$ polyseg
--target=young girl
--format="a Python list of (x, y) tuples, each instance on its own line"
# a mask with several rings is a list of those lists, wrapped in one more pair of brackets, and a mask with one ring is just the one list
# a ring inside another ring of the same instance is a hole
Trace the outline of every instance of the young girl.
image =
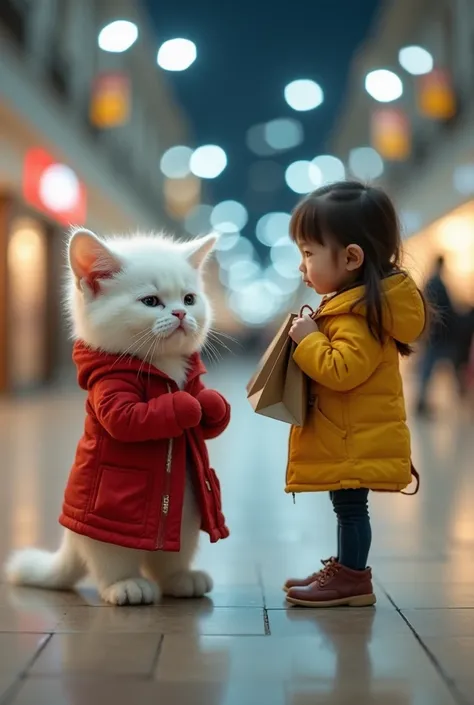
[(423, 298), (410, 276), (400, 268), (401, 237), (397, 216), (391, 201), (383, 191), (354, 182), (341, 182), (320, 188), (305, 198), (295, 209), (290, 225), (291, 233), (303, 256), (300, 270), (306, 284), (324, 297), (315, 316), (296, 319), (289, 335), (298, 345), (293, 359), (313, 382), (315, 401), (302, 428), (293, 427), (291, 432), (286, 492), (329, 491), (338, 522), (338, 557), (323, 561), (323, 569), (304, 579), (290, 579), (285, 585), (288, 603), (310, 607), (367, 606), (375, 604), (371, 570), (367, 564), (372, 535), (367, 503), (369, 490), (401, 491), (411, 483), (411, 454), (399, 360), (411, 353), (410, 345), (421, 335), (425, 326), (425, 307)]

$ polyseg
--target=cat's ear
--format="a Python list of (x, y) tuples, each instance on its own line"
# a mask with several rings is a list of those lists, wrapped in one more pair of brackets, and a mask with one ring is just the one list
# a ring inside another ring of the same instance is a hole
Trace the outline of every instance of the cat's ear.
[(216, 232), (194, 240), (188, 243), (186, 243), (185, 248), (187, 254), (187, 258), (189, 262), (195, 269), (199, 269), (203, 267), (206, 261), (214, 249), (219, 239), (219, 235)]
[(84, 229), (78, 229), (73, 231), (68, 244), (68, 257), (70, 267), (75, 277), (78, 288), (82, 288), (81, 283), (86, 283), (95, 293), (98, 289), (98, 280), (110, 278), (121, 270), (123, 265), (117, 257), (109, 249), (104, 242), (91, 231)]

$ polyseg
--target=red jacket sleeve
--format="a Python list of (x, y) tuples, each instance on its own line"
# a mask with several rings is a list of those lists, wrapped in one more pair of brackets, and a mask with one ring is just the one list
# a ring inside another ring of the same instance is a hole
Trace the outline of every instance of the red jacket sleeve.
[(132, 380), (108, 377), (102, 379), (94, 384), (89, 397), (98, 421), (107, 432), (115, 439), (124, 442), (138, 442), (176, 437), (182, 434), (183, 429), (192, 425), (192, 416), (197, 412), (193, 405), (196, 401), (184, 392), (166, 393), (147, 402), (142, 401), (139, 390)]
[(205, 440), (216, 438), (223, 433), (229, 424), (231, 415), (231, 409), (229, 404), (223, 396), (218, 391), (206, 389), (201, 381), (200, 387), (196, 398), (201, 405), (202, 411), (201, 429)]

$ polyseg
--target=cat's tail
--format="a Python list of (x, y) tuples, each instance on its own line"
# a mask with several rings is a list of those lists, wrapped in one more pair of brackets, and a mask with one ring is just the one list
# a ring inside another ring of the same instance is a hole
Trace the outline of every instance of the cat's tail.
[(66, 529), (60, 549), (55, 553), (33, 548), (23, 549), (13, 553), (7, 561), (5, 568), (6, 579), (13, 584), (49, 589), (64, 590), (70, 589), (86, 574), (86, 568), (74, 544), (73, 534)]

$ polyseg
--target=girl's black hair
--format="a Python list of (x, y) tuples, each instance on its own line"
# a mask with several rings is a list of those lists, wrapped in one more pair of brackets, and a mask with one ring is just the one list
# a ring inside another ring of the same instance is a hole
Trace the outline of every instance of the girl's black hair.
[[(296, 242), (303, 240), (324, 245), (334, 243), (344, 248), (354, 243), (360, 246), (364, 253), (364, 262), (360, 271), (360, 275), (354, 284), (364, 284), (364, 295), (354, 305), (365, 303), (368, 327), (373, 337), (383, 345), (386, 335), (383, 325), (383, 294), (381, 279), (401, 271), (401, 237), (399, 220), (392, 201), (382, 189), (365, 185), (356, 181), (342, 181), (323, 186), (305, 197), (294, 209), (290, 224), (290, 232), (292, 239)], [(410, 355), (413, 351), (409, 345), (395, 341), (400, 354), (404, 356)]]

